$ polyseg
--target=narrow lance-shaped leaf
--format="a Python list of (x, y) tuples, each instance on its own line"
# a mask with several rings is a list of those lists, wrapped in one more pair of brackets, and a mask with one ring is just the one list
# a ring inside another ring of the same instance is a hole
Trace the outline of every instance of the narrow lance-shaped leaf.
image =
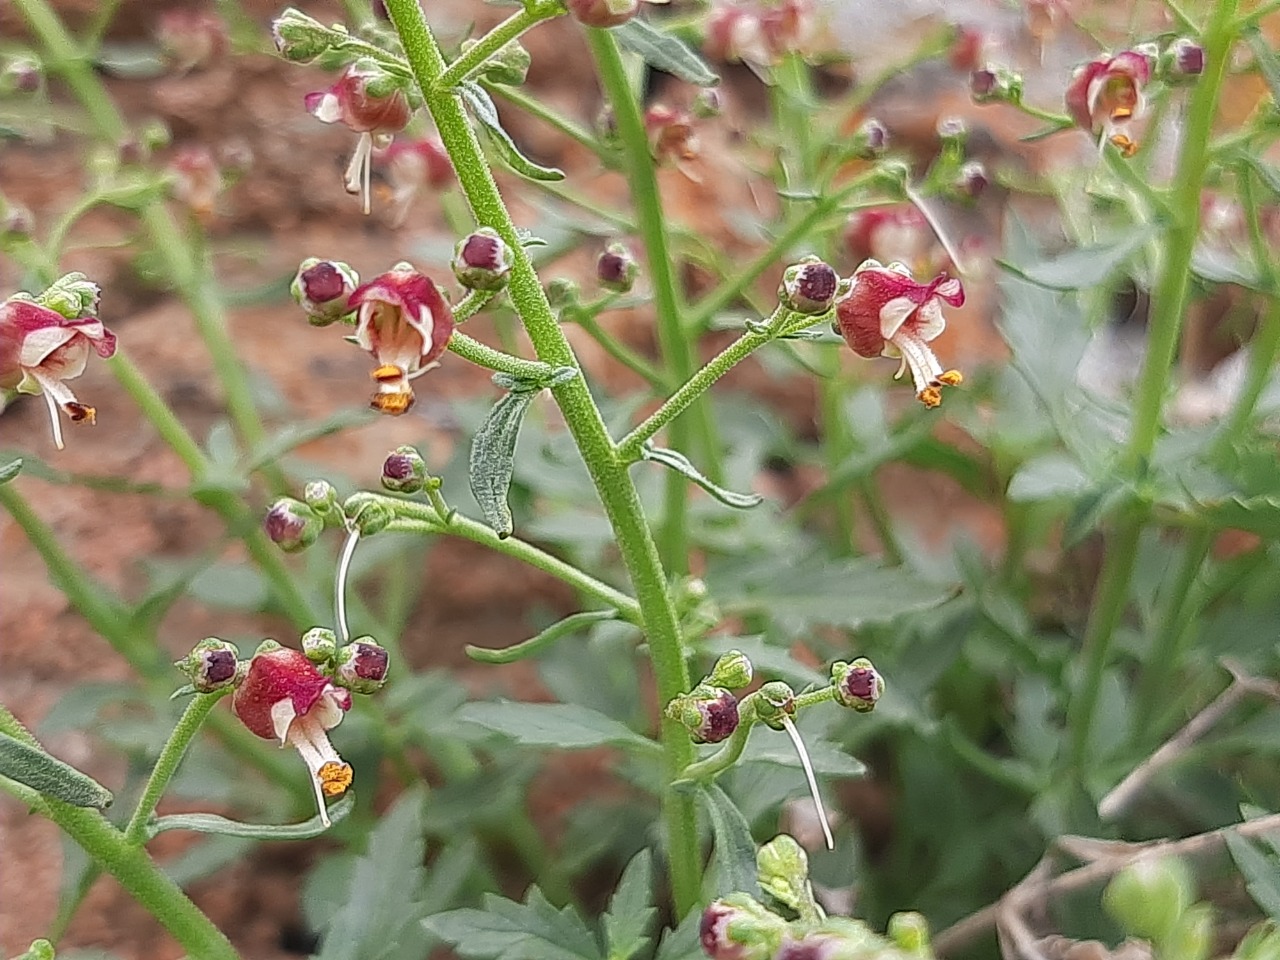
[(700, 473), (687, 457), (677, 451), (646, 444), (642, 450), (643, 459), (661, 464), (679, 473), (699, 486), (716, 499), (730, 507), (745, 509), (756, 506), (762, 502), (764, 498), (755, 494), (742, 494), (722, 488)]
[(88, 776), (42, 750), (0, 732), (0, 774), (35, 790), (44, 795), (78, 807), (105, 809), (113, 802), (112, 793)]
[[(148, 836), (153, 837), (163, 832), (177, 830), (258, 840), (295, 840), (310, 839), (321, 835), (329, 829), (318, 815), (298, 824), (254, 824), (237, 821), (212, 814), (176, 814), (157, 818), (148, 827)], [(350, 791), (341, 800), (326, 808), (331, 823), (338, 823), (350, 814), (355, 805), (354, 791)]]
[(650, 66), (670, 74), (686, 82), (699, 86), (712, 86), (719, 83), (719, 78), (703, 60), (690, 47), (677, 37), (659, 30), (637, 17), (611, 30), (621, 46), (639, 56)]
[(6, 483), (16, 477), (22, 468), (23, 462), (21, 457), (4, 464), (0, 465), (0, 484)]
[(480, 85), (473, 81), (467, 81), (459, 85), (458, 92), (505, 163), (518, 173), (530, 179), (551, 182), (563, 180), (566, 175), (560, 169), (541, 166), (523, 154), (502, 125), (497, 109), (489, 95)]

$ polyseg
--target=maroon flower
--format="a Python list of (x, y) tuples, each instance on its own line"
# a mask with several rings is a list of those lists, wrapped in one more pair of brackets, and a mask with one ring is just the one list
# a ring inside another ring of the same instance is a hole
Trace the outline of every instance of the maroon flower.
[(224, 184), (221, 170), (211, 151), (205, 145), (189, 144), (177, 149), (169, 165), (169, 171), (173, 176), (173, 196), (202, 221), (207, 221), (213, 214)]
[(232, 706), (236, 715), (253, 734), (265, 739), (273, 739), (296, 748), (310, 769), (321, 820), (329, 825), (324, 798), (341, 796), (352, 783), (352, 769), (339, 756), (328, 740), (326, 731), (340, 723), (351, 702), (351, 693), (331, 683), (303, 653), (266, 641), (257, 651), (250, 662), (246, 677), (233, 695)]
[(382, 412), (397, 415), (406, 412), (415, 400), (410, 380), (433, 368), (446, 347), (453, 330), (452, 311), (433, 281), (416, 271), (405, 262), (357, 288), (349, 298), (348, 307), (358, 311), (355, 338), (358, 345), (372, 354), (378, 364), (372, 376), (379, 386), (371, 405)]
[(324, 123), (340, 122), (360, 135), (357, 147), (345, 174), (345, 186), (348, 193), (361, 194), (364, 213), (370, 213), (370, 165), (373, 148), (388, 146), (394, 135), (405, 127), (411, 115), (411, 109), (403, 90), (390, 86), (384, 93), (380, 88), (387, 85), (387, 77), (379, 71), (350, 65), (328, 90), (310, 93), (305, 96), (305, 108)]
[(757, 68), (766, 68), (776, 65), (788, 53), (806, 53), (813, 45), (817, 31), (816, 10), (812, 0), (783, 0), (770, 4), (729, 1), (714, 4), (706, 25), (704, 51), (709, 57), (730, 62), (741, 62)]
[(957, 370), (944, 370), (927, 344), (945, 329), (942, 301), (957, 308), (964, 303), (964, 292), (960, 281), (942, 273), (926, 285), (916, 282), (906, 267), (896, 263), (886, 267), (874, 260), (867, 260), (854, 274), (851, 291), (836, 304), (839, 330), (852, 349), (863, 357), (886, 356), (902, 360), (897, 376), (910, 369), (918, 398), (929, 408), (941, 403), (941, 387), (957, 385), (964, 379)]
[(387, 167), (387, 176), (392, 188), (392, 202), (395, 208), (394, 225), (398, 226), (403, 223), (416, 196), (424, 188), (438, 191), (450, 185), (455, 177), (450, 159), (441, 142), (436, 137), (393, 142), (382, 155)]
[(850, 216), (844, 229), (844, 242), (847, 250), (856, 262), (872, 259), (882, 262), (902, 261), (919, 269), (929, 261), (935, 246), (935, 236), (925, 218), (914, 205), (904, 204), (899, 206), (885, 207), (855, 211)]
[(116, 351), (116, 338), (95, 315), (71, 319), (20, 294), (0, 304), (0, 388), (14, 389), (22, 393), (45, 396), (49, 409), (55, 446), (62, 450), (64, 446), (58, 412), (59, 408), (74, 422), (95, 423), (96, 411), (94, 407), (80, 403), (64, 382), (81, 375), (86, 367), (91, 348), (104, 358), (110, 358)]
[(1138, 142), (1132, 135), (1132, 125), (1144, 114), (1145, 102), (1143, 90), (1151, 75), (1151, 62), (1142, 52), (1127, 50), (1113, 57), (1102, 56), (1076, 69), (1065, 95), (1065, 103), (1069, 114), (1078, 126), (1094, 134), (1102, 134), (1126, 156), (1132, 156), (1138, 148)]

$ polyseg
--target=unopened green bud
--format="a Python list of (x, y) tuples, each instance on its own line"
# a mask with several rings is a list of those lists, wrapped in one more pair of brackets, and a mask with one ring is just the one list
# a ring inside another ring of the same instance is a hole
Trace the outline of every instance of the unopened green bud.
[(859, 128), (854, 135), (852, 149), (854, 156), (866, 160), (876, 159), (883, 155), (889, 146), (890, 139), (888, 131), (878, 119), (869, 117)]
[(578, 287), (574, 281), (566, 278), (555, 278), (546, 286), (546, 295), (550, 306), (557, 311), (565, 311), (578, 306), (580, 301)]
[(1280, 931), (1272, 921), (1266, 921), (1253, 927), (1240, 942), (1232, 956), (1232, 960), (1280, 960)]
[(1009, 103), (1020, 103), (1023, 95), (1023, 79), (1021, 75), (1001, 65), (989, 64), (971, 73), (969, 85), (971, 97), (975, 103), (983, 104), (1000, 102)]
[(318, 21), (293, 8), (288, 8), (272, 23), (272, 34), (278, 52), (287, 60), (300, 63), (309, 62), (329, 51), (333, 40), (331, 30)]
[(46, 939), (37, 939), (31, 943), (26, 952), (14, 959), (16, 960), (55, 960), (55, 949), (50, 941)]
[(900, 948), (910, 953), (929, 958), (933, 956), (931, 947), (928, 923), (922, 914), (912, 911), (894, 913), (889, 919), (886, 931), (889, 938)]
[(596, 271), (597, 279), (601, 286), (614, 292), (625, 293), (631, 290), (639, 273), (639, 265), (626, 245), (620, 242), (610, 243), (597, 259)]
[(1141, 859), (1125, 868), (1114, 877), (1104, 891), (1102, 901), (1104, 908), (1127, 932), (1139, 937), (1161, 943), (1169, 936), (1193, 900), (1194, 884), (1189, 870), (1183, 861), (1174, 857)]
[(263, 528), (270, 540), (287, 552), (296, 552), (311, 546), (319, 537), (324, 528), (324, 522), (308, 504), (293, 498), (285, 497), (276, 500), (268, 510), (263, 521)]
[(334, 655), (337, 650), (337, 639), (334, 631), (323, 627), (313, 627), (301, 636), (301, 650), (310, 661), (317, 663), (323, 663), (329, 661)]
[(242, 672), (237, 649), (233, 644), (215, 637), (210, 637), (201, 641), (182, 659), (173, 664), (187, 676), (196, 692), (209, 693), (235, 683)]
[(786, 834), (781, 834), (758, 849), (756, 861), (758, 881), (761, 888), (776, 900), (802, 915), (809, 911), (813, 902), (813, 895), (809, 877), (809, 864), (806, 852), (794, 838)]
[(283, 649), (282, 645), (270, 638), (266, 638), (259, 643), (254, 652), (253, 656), (255, 657), (261, 654), (268, 654)]
[(731, 689), (740, 689), (749, 685), (753, 678), (753, 665), (745, 654), (737, 650), (729, 650), (718, 659), (707, 679), (710, 684)]
[(1214, 923), (1212, 907), (1206, 903), (1198, 903), (1186, 908), (1166, 937), (1156, 940), (1161, 957), (1175, 957), (1179, 960), (1205, 960), (1210, 954), (1214, 941)]
[(781, 681), (770, 681), (759, 688), (755, 702), (757, 718), (773, 729), (783, 729), (783, 717), (789, 717), (795, 714), (795, 703), (794, 692), (789, 685)]
[(415, 447), (405, 445), (397, 448), (388, 455), (383, 465), (380, 479), (383, 487), (390, 491), (408, 494), (416, 493), (423, 489), (427, 476), (425, 461)]
[(366, 493), (355, 493), (343, 503), (343, 514), (360, 534), (366, 536), (378, 533), (387, 527), (395, 517), (394, 511), (385, 503)]
[(337, 525), (341, 523), (342, 516), (336, 491), (332, 484), (322, 479), (308, 481), (303, 490), (303, 501), (314, 510), (317, 515), (327, 524)]
[(37, 302), (70, 320), (74, 320), (97, 316), (101, 289), (81, 272), (72, 272), (61, 277), (36, 298)]
[(357, 693), (368, 694), (375, 692), (385, 684), (389, 666), (389, 652), (371, 637), (359, 637), (337, 651), (334, 675), (334, 682)]
[(777, 952), (788, 932), (788, 923), (745, 893), (736, 893), (712, 902), (703, 912), (699, 931), (702, 948), (710, 960), (767, 960)]
[[(479, 71), (480, 75), (494, 83), (515, 86), (522, 85), (525, 81), (531, 62), (531, 56), (517, 40), (512, 40), (506, 44), (484, 62)], [(460, 50), (465, 54), (479, 41), (470, 39), (463, 42)]]
[(832, 684), (835, 690), (835, 700), (842, 705), (863, 713), (872, 711), (885, 690), (885, 682), (869, 659), (859, 658), (851, 663), (837, 661), (832, 664), (831, 670)]

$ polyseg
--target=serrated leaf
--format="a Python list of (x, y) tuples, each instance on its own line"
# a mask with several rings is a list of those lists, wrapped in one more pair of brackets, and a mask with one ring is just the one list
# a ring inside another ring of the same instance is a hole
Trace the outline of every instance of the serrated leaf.
[(641, 57), (649, 66), (670, 74), (686, 82), (699, 86), (713, 86), (719, 83), (719, 78), (703, 60), (683, 41), (674, 35), (661, 31), (639, 18), (634, 18), (611, 31), (621, 46)]
[(557, 911), (536, 887), (531, 889), (525, 905), (490, 894), (484, 896), (482, 909), (458, 909), (430, 917), (422, 922), (428, 931), (453, 946), (460, 956), (477, 960), (602, 960), (594, 934), (570, 906)]
[(1280, 922), (1280, 866), (1274, 859), (1267, 856), (1252, 841), (1228, 831), (1224, 836), (1228, 848), (1245, 881), (1249, 893), (1259, 907), (1275, 922)]
[(764, 498), (755, 494), (742, 494), (722, 488), (700, 473), (686, 457), (677, 451), (646, 444), (642, 450), (642, 458), (647, 461), (656, 462), (673, 470), (695, 483), (714, 498), (728, 506), (740, 509), (746, 509), (759, 505)]
[(565, 173), (557, 168), (544, 167), (529, 159), (523, 154), (502, 125), (497, 109), (487, 91), (474, 81), (465, 81), (457, 88), (460, 95), (492, 145), (507, 165), (517, 173), (530, 179), (546, 182), (560, 181), (565, 178)]
[(528, 746), (553, 747), (564, 749), (581, 749), (605, 745), (611, 745), (651, 753), (661, 751), (657, 744), (636, 733), (622, 723), (596, 711), (572, 704), (541, 704), (503, 701), (499, 702), (475, 702), (464, 705), (455, 715), (458, 721), (477, 725)]
[(1136, 252), (1152, 238), (1153, 231), (1149, 229), (1137, 230), (1115, 242), (1086, 247), (1078, 247), (1053, 257), (1026, 264), (1017, 265), (999, 260), (1001, 266), (1020, 277), (1040, 286), (1056, 290), (1071, 290), (1091, 288), (1103, 282), (1115, 272)]
[[(257, 840), (293, 840), (310, 839), (321, 835), (329, 829), (318, 815), (300, 823), (292, 824), (254, 824), (237, 821), (212, 814), (176, 814), (156, 818), (148, 827), (148, 834), (153, 837), (166, 831), (177, 830)], [(355, 797), (353, 792), (349, 792), (326, 810), (331, 823), (337, 823), (348, 816), (355, 807)]]
[(653, 960), (701, 960), (705, 955), (701, 947), (699, 935), (701, 912), (695, 909), (674, 929), (665, 932), (655, 953)]
[(624, 871), (607, 910), (601, 920), (607, 943), (607, 960), (628, 960), (647, 945), (651, 938), (649, 933), (656, 911), (652, 903), (652, 857), (649, 850), (642, 850), (630, 862)]
[(424, 847), (422, 818), (424, 797), (420, 789), (412, 788), (403, 794), (370, 834), (367, 852), (356, 861), (342, 908), (334, 916), (325, 935), (317, 960), (418, 960), (426, 956), (429, 946), (419, 926), (424, 910), (419, 898), (423, 880)]
[(1218, 501), (1200, 504), (1198, 514), (1216, 528), (1230, 528), (1253, 532), (1269, 540), (1280, 538), (1280, 496), (1259, 496), (1249, 498), (1233, 497)]
[(111, 792), (88, 776), (37, 747), (30, 745), (0, 732), (0, 775), (31, 788), (44, 795), (78, 807), (100, 809), (108, 808), (114, 799)]
[(507, 499), (514, 469), (514, 453), (523, 419), (537, 394), (537, 390), (525, 391), (511, 390), (497, 401), (473, 437), (469, 463), (469, 480), (472, 493), (486, 520), (500, 539), (509, 537), (513, 531), (513, 519)]
[(711, 822), (715, 845), (715, 859), (718, 866), (715, 896), (722, 896), (736, 892), (746, 893), (758, 898), (760, 894), (756, 869), (757, 848), (751, 834), (749, 825), (742, 813), (721, 787), (714, 783), (704, 787), (703, 792)]
[(16, 477), (21, 470), (23, 463), (22, 458), (18, 458), (0, 466), (0, 484), (7, 483)]

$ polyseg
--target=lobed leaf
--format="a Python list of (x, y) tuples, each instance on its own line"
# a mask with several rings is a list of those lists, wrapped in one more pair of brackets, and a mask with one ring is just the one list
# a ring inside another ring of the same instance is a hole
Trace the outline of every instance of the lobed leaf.
[(649, 931), (656, 913), (652, 900), (652, 856), (650, 850), (642, 850), (628, 864), (610, 901), (608, 909), (601, 919), (606, 941), (608, 960), (628, 960), (649, 944), (651, 938)]
[(737, 806), (721, 787), (713, 783), (703, 788), (703, 795), (710, 817), (715, 844), (715, 860), (718, 865), (716, 897), (736, 892), (747, 893), (758, 898), (760, 894), (756, 868), (757, 849), (747, 820)]
[(421, 921), (428, 931), (453, 946), (461, 957), (478, 960), (603, 960), (594, 934), (570, 907), (557, 911), (535, 886), (530, 892), (526, 903), (522, 904), (491, 894), (484, 895), (482, 909), (465, 908), (438, 914)]

